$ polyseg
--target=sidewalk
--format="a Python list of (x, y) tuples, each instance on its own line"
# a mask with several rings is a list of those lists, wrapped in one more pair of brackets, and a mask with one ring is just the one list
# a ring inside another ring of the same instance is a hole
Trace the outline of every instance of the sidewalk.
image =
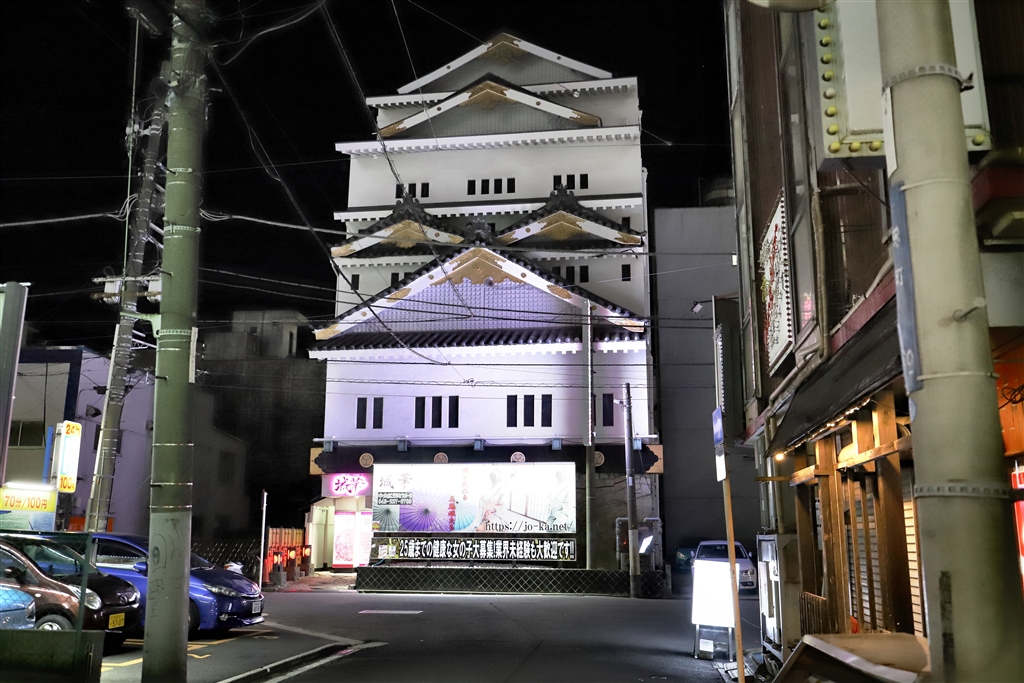
[(344, 591), (353, 590), (356, 578), (356, 573), (339, 573), (328, 571), (315, 571), (312, 575), (301, 578), (295, 581), (289, 581), (285, 586), (281, 587), (265, 584), (261, 590), (265, 593), (279, 593), (325, 591)]

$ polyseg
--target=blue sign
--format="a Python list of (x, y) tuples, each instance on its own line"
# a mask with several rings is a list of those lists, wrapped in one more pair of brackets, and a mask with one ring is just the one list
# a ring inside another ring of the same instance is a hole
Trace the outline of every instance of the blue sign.
[(721, 407), (716, 407), (712, 414), (713, 428), (714, 442), (716, 446), (723, 444), (725, 439), (724, 432)]
[(916, 311), (913, 276), (907, 222), (907, 211), (902, 181), (890, 187), (890, 210), (892, 226), (891, 231), (892, 238), (897, 307), (897, 327), (905, 385), (908, 393), (921, 389), (921, 364), (916, 327)]

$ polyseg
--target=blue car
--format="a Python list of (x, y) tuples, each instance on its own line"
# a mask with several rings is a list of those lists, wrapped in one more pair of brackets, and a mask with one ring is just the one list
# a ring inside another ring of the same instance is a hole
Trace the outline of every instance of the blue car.
[[(219, 568), (192, 552), (189, 592), (189, 631), (193, 634), (200, 630), (214, 630), (225, 631), (232, 628), (250, 626), (265, 621), (262, 615), (264, 598), (257, 584), (240, 574)], [(96, 547), (95, 564), (105, 573), (119, 577), (133, 584), (141, 592), (144, 616), (147, 583), (148, 537), (135, 535), (98, 532), (93, 534), (93, 542)], [(53, 538), (60, 538), (61, 542), (80, 552), (84, 551), (86, 536), (82, 534), (46, 534)]]
[(0, 629), (31, 629), (35, 628), (36, 614), (35, 601), (31, 595), (12, 586), (0, 584)]

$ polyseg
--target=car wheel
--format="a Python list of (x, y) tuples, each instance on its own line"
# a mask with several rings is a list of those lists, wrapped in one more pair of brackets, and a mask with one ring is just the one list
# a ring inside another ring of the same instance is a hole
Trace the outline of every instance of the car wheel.
[(189, 603), (189, 608), (188, 631), (190, 637), (197, 635), (200, 628), (201, 619), (198, 607), (195, 602), (190, 600)]
[(36, 622), (35, 628), (39, 630), (57, 631), (64, 630), (72, 630), (73, 628), (71, 621), (65, 617), (58, 614), (51, 614), (39, 618)]

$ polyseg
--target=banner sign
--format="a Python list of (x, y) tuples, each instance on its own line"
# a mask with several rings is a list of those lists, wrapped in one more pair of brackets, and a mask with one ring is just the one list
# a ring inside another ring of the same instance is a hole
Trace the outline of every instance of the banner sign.
[(374, 464), (373, 530), (383, 532), (442, 533), (576, 533), (576, 506), (575, 465), (571, 462), (547, 463), (388, 464)]
[(57, 481), (58, 490), (63, 493), (74, 493), (77, 487), (78, 467), (82, 434), (82, 425), (68, 420), (57, 424), (54, 446), (54, 475)]
[(576, 539), (519, 538), (509, 539), (399, 537), (395, 538), (374, 538), (371, 551), (371, 559), (418, 560), (532, 561), (576, 561)]
[(794, 324), (791, 306), (791, 294), (788, 235), (788, 229), (785, 211), (785, 198), (780, 195), (773, 216), (764, 233), (760, 247), (759, 260), (761, 279), (761, 295), (765, 313), (764, 328), (764, 338), (769, 364), (773, 368), (784, 358), (794, 343)]
[(57, 491), (51, 487), (27, 485), (23, 488), (15, 484), (10, 484), (5, 487), (0, 487), (0, 530), (53, 531), (55, 526), (55, 515), (57, 503)]
[(322, 484), (321, 493), (322, 497), (335, 498), (369, 495), (371, 487), (371, 480), (370, 475), (362, 473), (333, 473), (321, 475)]
[(907, 211), (903, 189), (903, 183), (900, 182), (890, 187), (890, 212), (892, 226), (891, 230), (897, 305), (897, 328), (901, 352), (901, 359), (906, 390), (908, 394), (921, 389), (921, 364), (916, 327), (916, 306), (907, 221)]

